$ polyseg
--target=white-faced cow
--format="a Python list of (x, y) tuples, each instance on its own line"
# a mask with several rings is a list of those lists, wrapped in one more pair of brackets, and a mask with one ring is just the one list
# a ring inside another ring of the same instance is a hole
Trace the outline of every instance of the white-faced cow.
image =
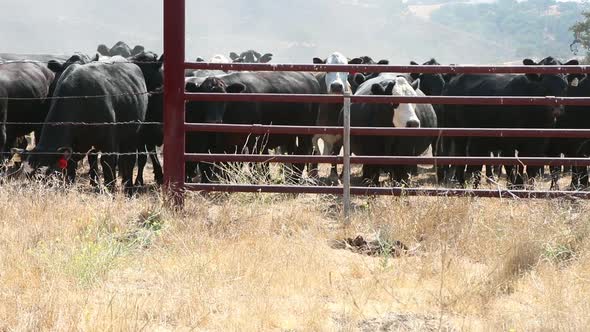
[[(327, 94), (335, 94), (342, 95), (345, 91), (352, 92), (351, 87), (348, 81), (349, 72), (329, 72), (327, 73), (319, 73), (315, 74), (316, 78), (319, 82), (322, 93)], [(319, 140), (321, 139), (323, 143), (323, 151), (321, 151), (323, 155), (338, 155), (342, 146), (342, 135), (318, 134), (313, 136), (312, 140), (315, 151), (320, 151), (319, 146)], [(334, 126), (337, 124), (339, 115), (343, 105), (343, 103), (337, 104), (320, 104), (316, 122), (316, 126)], [(319, 58), (313, 58), (314, 64), (331, 64), (335, 65), (352, 64), (362, 64), (361, 58), (356, 58), (349, 60), (342, 54), (338, 52), (334, 52), (330, 56), (323, 60)], [(332, 164), (330, 178), (334, 179), (338, 179), (336, 164)], [(317, 164), (312, 166), (317, 169)]]
[[(351, 105), (351, 126), (368, 127), (407, 127), (416, 128), (420, 127), (431, 128), (437, 126), (436, 114), (430, 104), (414, 104), (410, 103), (392, 104), (376, 104), (361, 103)], [(432, 141), (432, 137), (390, 137), (368, 136), (351, 136), (351, 152), (358, 155), (395, 156), (417, 156), (423, 154), (428, 148)], [(384, 73), (376, 77), (368, 80), (361, 84), (355, 95), (360, 96), (378, 95), (395, 96), (425, 96), (418, 88), (419, 80), (410, 85), (405, 77), (389, 73)], [(410, 174), (414, 173), (416, 166), (398, 166), (385, 168), (396, 183), (402, 183), (407, 181)], [(384, 167), (373, 165), (363, 165), (363, 178), (368, 184), (375, 185), (379, 183), (380, 172)]]

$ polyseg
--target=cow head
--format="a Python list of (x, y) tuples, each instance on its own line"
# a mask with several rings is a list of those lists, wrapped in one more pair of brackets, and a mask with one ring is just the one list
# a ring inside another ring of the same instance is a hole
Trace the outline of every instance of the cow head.
[(131, 52), (131, 55), (134, 56), (139, 54), (146, 51), (144, 47), (140, 45), (136, 45)]
[[(410, 77), (414, 80), (420, 79), (420, 90), (425, 94), (431, 96), (437, 96), (442, 94), (444, 88), (446, 83), (444, 78), (442, 74), (433, 74), (415, 73), (411, 73)], [(441, 65), (433, 58), (422, 65)], [(418, 63), (411, 61), (410, 65), (418, 65)]]
[[(378, 72), (367, 72), (363, 73), (355, 73), (348, 76), (348, 81), (354, 94), (357, 91), (358, 87), (367, 80), (374, 78), (381, 74)], [(388, 65), (390, 60), (383, 59), (376, 62), (369, 56), (362, 56), (358, 58), (361, 59), (361, 64), (374, 65)]]
[[(345, 72), (328, 72), (325, 76), (325, 82), (328, 95), (329, 94), (342, 94), (346, 90), (351, 91), (350, 86), (348, 80), (349, 73)], [(356, 58), (349, 60), (343, 55), (339, 52), (335, 52), (327, 58), (323, 60), (317, 57), (313, 59), (313, 64), (362, 64), (362, 59)]]
[(108, 55), (113, 56), (114, 56), (118, 55), (123, 57), (126, 58), (130, 57), (132, 55), (132, 51), (130, 47), (124, 42), (123, 41), (119, 41), (111, 48)]
[(156, 54), (151, 52), (143, 52), (139, 54), (129, 58), (128, 60), (133, 63), (137, 65), (141, 70), (144, 76), (146, 84), (148, 91), (153, 91), (162, 86), (163, 84), (163, 78), (162, 67), (164, 59), (162, 55), (159, 59)]
[(271, 61), (273, 56), (273, 54), (269, 53), (267, 53), (263, 55), (259, 58), (259, 63), (267, 63)]
[(22, 149), (13, 148), (11, 151), (14, 157), (25, 161), (25, 174), (28, 176), (38, 176), (42, 178), (53, 175), (67, 175), (67, 179), (73, 180), (77, 162), (72, 160), (73, 152), (71, 148), (67, 147), (61, 147), (52, 152), (45, 151), (38, 147), (36, 147), (30, 151)]
[(228, 58), (223, 55), (219, 54), (215, 54), (209, 61), (211, 63), (231, 63), (231, 62)]
[[(216, 77), (207, 77), (201, 84), (197, 84), (191, 81), (187, 81), (185, 88), (186, 92), (201, 93), (244, 93), (247, 89), (245, 85), (241, 83), (235, 83), (228, 85), (221, 79)], [(222, 101), (216, 101), (212, 102), (200, 102), (197, 108), (205, 112), (206, 111), (205, 122), (210, 123), (223, 123), (223, 118), (227, 108), (227, 103)]]
[(74, 64), (80, 64), (80, 65), (88, 63), (92, 61), (89, 57), (83, 54), (78, 53), (73, 55), (67, 60), (65, 62), (61, 62), (54, 60), (50, 60), (47, 65), (48, 68), (55, 73), (55, 77), (51, 84), (49, 88), (48, 95), (52, 96), (56, 86), (59, 79), (65, 70), (69, 67)]
[[(395, 79), (382, 82), (384, 84), (376, 83), (371, 86), (371, 91), (373, 95), (413, 96), (418, 96), (415, 90), (404, 77), (396, 77)], [(395, 127), (420, 127), (420, 121), (416, 113), (415, 104), (403, 103), (405, 104), (391, 104), (393, 113), (392, 122)]]
[(100, 44), (97, 49), (97, 52), (102, 55), (107, 56), (108, 56), (110, 52), (109, 53), (109, 48), (105, 45), (104, 44)]
[[(536, 96), (551, 96), (562, 97), (567, 95), (568, 83), (566, 75), (560, 74), (525, 74), (525, 76), (528, 81), (528, 89), (529, 95)], [(547, 57), (537, 63), (530, 59), (523, 59), (523, 65), (538, 65), (542, 66), (549, 65), (561, 65), (563, 64), (553, 57)], [(552, 116), (555, 118), (562, 114), (563, 110), (563, 105), (561, 105), (552, 107)], [(578, 60), (571, 60), (564, 65), (575, 65), (579, 64)]]

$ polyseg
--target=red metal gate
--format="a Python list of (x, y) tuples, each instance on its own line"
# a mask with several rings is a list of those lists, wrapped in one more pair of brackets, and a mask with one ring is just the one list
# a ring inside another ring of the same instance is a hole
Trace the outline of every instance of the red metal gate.
[[(365, 65), (267, 64), (239, 64), (185, 63), (185, 0), (166, 0), (164, 6), (164, 27), (165, 73), (164, 159), (165, 183), (170, 192), (178, 201), (182, 200), (184, 190), (241, 192), (315, 193), (343, 194), (343, 187), (271, 185), (185, 184), (185, 161), (220, 162), (238, 161), (245, 162), (295, 162), (344, 163), (347, 157), (329, 156), (190, 154), (185, 153), (185, 133), (190, 131), (265, 134), (343, 134), (343, 127), (312, 127), (253, 125), (206, 124), (184, 124), (185, 101), (249, 101), (343, 103), (345, 96), (325, 95), (250, 94), (207, 94), (184, 93), (184, 69), (270, 71), (346, 72), (453, 73), (590, 73), (590, 69), (585, 66), (399, 66)], [(511, 129), (443, 128), (351, 128), (350, 135), (409, 136), (469, 136), (492, 137), (567, 137), (590, 138), (590, 130)], [(353, 103), (412, 103), (490, 105), (590, 105), (590, 98), (538, 97), (460, 97), (438, 96), (418, 97), (402, 96), (352, 96), (349, 100)], [(361, 156), (350, 158), (350, 162), (357, 164), (363, 163), (397, 165), (433, 164), (480, 165), (508, 165), (513, 164), (590, 166), (590, 159), (578, 158), (571, 159), (559, 158), (498, 158), (448, 157), (442, 158), (395, 156)], [(514, 197), (547, 198), (566, 196), (590, 198), (590, 192), (558, 191), (493, 190), (442, 189), (438, 188), (379, 188), (351, 187), (350, 193), (362, 195), (468, 195), (486, 197)]]

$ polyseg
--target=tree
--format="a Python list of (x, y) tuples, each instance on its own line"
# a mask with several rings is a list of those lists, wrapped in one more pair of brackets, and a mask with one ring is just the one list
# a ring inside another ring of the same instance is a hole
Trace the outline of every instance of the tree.
[(574, 39), (570, 47), (571, 51), (577, 54), (578, 46), (579, 45), (587, 51), (586, 58), (587, 63), (590, 58), (590, 11), (582, 12), (583, 20), (573, 25), (570, 29), (574, 34)]

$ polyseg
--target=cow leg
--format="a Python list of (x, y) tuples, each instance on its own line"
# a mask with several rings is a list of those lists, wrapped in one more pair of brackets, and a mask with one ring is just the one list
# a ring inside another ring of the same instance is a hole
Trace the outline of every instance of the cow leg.
[(508, 176), (507, 177), (507, 185), (509, 189), (522, 189), (524, 184), (523, 172), (523, 168), (522, 165), (504, 165), (505, 168)]
[(550, 166), (551, 181), (551, 185), (550, 189), (553, 190), (559, 190), (559, 186), (558, 182), (560, 178), (560, 174), (562, 170), (562, 167), (560, 166)]
[(528, 182), (530, 182), (530, 185), (534, 186), (535, 179), (543, 174), (544, 166), (531, 166), (527, 165), (526, 172), (528, 178)]
[(120, 156), (119, 157), (118, 162), (119, 172), (122, 179), (122, 185), (127, 196), (133, 196), (133, 170), (135, 163), (136, 155), (130, 154), (125, 154)]
[(389, 168), (390, 170), (389, 174), (394, 186), (398, 186), (405, 185), (409, 184), (410, 180), (410, 175), (411, 175), (414, 168), (413, 166), (396, 165)]
[(147, 147), (146, 145), (142, 145), (138, 151), (137, 160), (137, 166), (138, 170), (135, 181), (135, 186), (139, 187), (143, 187), (144, 185), (144, 181), (143, 174), (145, 167), (147, 163)]
[(98, 186), (99, 182), (98, 160), (98, 156), (97, 151), (93, 149), (88, 153), (87, 157), (89, 165), (89, 169), (90, 185), (94, 187)]
[(378, 186), (379, 184), (380, 166), (372, 165), (363, 165), (363, 180), (366, 184), (370, 186), (374, 185)]
[(580, 169), (581, 173), (580, 182), (580, 186), (584, 189), (588, 188), (589, 184), (588, 169), (586, 166), (581, 166)]
[(158, 157), (156, 146), (153, 146), (147, 150), (151, 151), (150, 152), (150, 158), (152, 165), (155, 180), (157, 185), (163, 185), (163, 172), (162, 167), (160, 161)]
[[(318, 163), (311, 163), (307, 165), (308, 169), (308, 176), (311, 178), (318, 178)], [(312, 139), (312, 155), (316, 155), (320, 154), (318, 142), (319, 138), (317, 136), (313, 136)]]
[[(438, 137), (433, 145), (433, 156), (438, 157), (448, 156), (449, 155), (451, 140), (450, 138)], [(450, 169), (449, 165), (436, 164), (435, 167), (436, 168), (437, 182), (440, 185), (447, 183), (449, 181), (449, 177)]]
[[(343, 146), (342, 142), (338, 142), (340, 143), (335, 143), (332, 147), (331, 155), (335, 156), (339, 155), (341, 150)], [(331, 163), (330, 177), (339, 178), (340, 178), (338, 174), (337, 167), (337, 163), (333, 163), (332, 165)]]
[[(466, 138), (461, 137), (457, 137), (454, 141), (455, 141), (455, 148), (454, 155), (459, 156), (467, 156), (467, 144), (468, 142)], [(455, 179), (461, 187), (465, 187), (465, 173), (466, 165), (457, 165), (453, 167), (455, 171)]]
[[(295, 154), (300, 155), (308, 155), (312, 149), (311, 142), (308, 138), (299, 136), (297, 142), (295, 149)], [(303, 173), (305, 167), (305, 163), (293, 163), (293, 169), (297, 180), (301, 182)]]
[(117, 155), (102, 155), (100, 159), (101, 164), (103, 172), (104, 184), (109, 191), (114, 192), (116, 184), (115, 182), (116, 178), (116, 173)]
[(574, 166), (576, 167), (572, 167), (572, 173), (571, 188), (575, 190), (583, 189), (584, 188), (588, 187), (588, 177), (587, 168), (582, 166)]

